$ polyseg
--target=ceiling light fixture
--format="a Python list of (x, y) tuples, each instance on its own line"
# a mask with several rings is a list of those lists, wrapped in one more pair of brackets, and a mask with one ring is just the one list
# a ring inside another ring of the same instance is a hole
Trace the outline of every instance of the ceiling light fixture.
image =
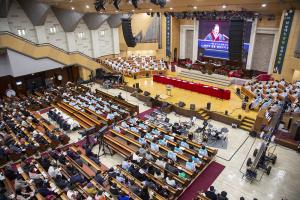
[(266, 7), (267, 5), (268, 4), (265, 3), (261, 4), (261, 7)]
[(89, 9), (91, 7), (88, 5), (86, 5), (86, 8)]
[(70, 8), (73, 10), (76, 8), (72, 7)]
[(152, 8), (150, 8), (149, 11), (152, 11)]
[(171, 10), (173, 10), (172, 6), (170, 9)]
[(132, 10), (132, 12), (135, 12), (135, 10)]
[(197, 9), (197, 6), (194, 6), (193, 9)]
[(227, 7), (224, 3), (224, 5), (222, 5), (222, 8), (225, 9)]

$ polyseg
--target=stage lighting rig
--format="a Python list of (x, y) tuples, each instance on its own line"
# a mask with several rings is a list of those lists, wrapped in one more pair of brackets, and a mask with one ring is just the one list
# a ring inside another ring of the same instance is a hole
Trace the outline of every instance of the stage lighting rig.
[(131, 0), (132, 5), (137, 9), (138, 7), (138, 1), (140, 0)]
[(114, 0), (113, 3), (114, 7), (118, 10), (121, 9), (119, 7), (121, 0)]
[(98, 12), (102, 10), (106, 10), (105, 9), (104, 5), (106, 4), (106, 0), (96, 0), (95, 4), (94, 2), (95, 8), (95, 10)]
[(152, 3), (156, 5), (159, 5), (162, 9), (166, 4), (166, 0), (151, 0), (151, 4)]

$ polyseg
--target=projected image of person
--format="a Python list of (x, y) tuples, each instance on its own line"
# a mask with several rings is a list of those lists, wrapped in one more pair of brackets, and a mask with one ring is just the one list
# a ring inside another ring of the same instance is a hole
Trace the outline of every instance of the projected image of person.
[(228, 41), (229, 37), (224, 34), (220, 33), (220, 28), (219, 24), (214, 24), (214, 26), (211, 32), (205, 36), (207, 37), (204, 38), (204, 40), (217, 41)]

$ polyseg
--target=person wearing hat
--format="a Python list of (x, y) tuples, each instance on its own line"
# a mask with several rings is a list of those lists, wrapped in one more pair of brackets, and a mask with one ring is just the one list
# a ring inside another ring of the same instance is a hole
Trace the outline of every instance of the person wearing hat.
[(94, 185), (90, 182), (84, 187), (84, 189), (89, 195), (93, 196), (97, 194), (97, 190)]

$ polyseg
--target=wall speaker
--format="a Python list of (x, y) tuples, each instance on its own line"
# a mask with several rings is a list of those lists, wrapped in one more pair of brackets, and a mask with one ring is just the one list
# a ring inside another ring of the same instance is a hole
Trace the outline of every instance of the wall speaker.
[(228, 111), (226, 109), (225, 111), (225, 115), (228, 115)]
[(207, 110), (210, 110), (211, 108), (211, 103), (209, 101), (207, 104)]
[(195, 108), (195, 104), (190, 104), (190, 110), (193, 110), (194, 112)]
[(179, 107), (184, 107), (186, 104), (185, 103), (180, 101), (178, 104)]
[(136, 83), (135, 86), (137, 88), (139, 88), (139, 83)]
[(128, 47), (134, 47), (136, 46), (136, 42), (135, 37), (133, 37), (131, 25), (131, 20), (130, 18), (128, 19), (122, 19), (122, 28), (125, 41)]
[(238, 62), (242, 62), (243, 49), (243, 45), (244, 25), (244, 20), (239, 17), (235, 17), (230, 20), (229, 39), (229, 59), (232, 61)]

